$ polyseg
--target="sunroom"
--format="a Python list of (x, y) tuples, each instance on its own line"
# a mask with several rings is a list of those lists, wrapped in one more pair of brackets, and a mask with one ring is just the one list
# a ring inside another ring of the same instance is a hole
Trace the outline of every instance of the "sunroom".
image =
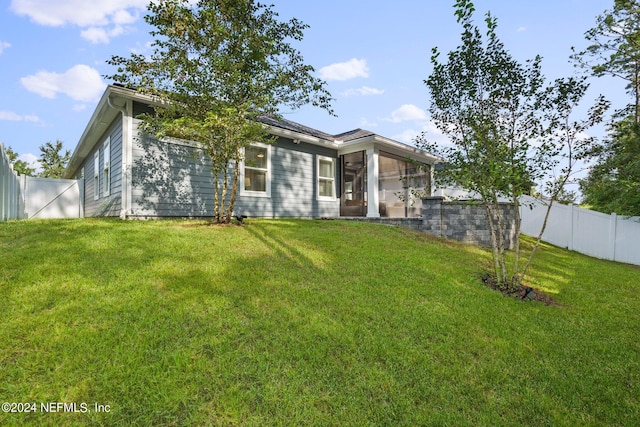
[(421, 217), (421, 199), (431, 195), (432, 168), (436, 161), (436, 157), (418, 149), (361, 129), (337, 135), (340, 170), (340, 217)]

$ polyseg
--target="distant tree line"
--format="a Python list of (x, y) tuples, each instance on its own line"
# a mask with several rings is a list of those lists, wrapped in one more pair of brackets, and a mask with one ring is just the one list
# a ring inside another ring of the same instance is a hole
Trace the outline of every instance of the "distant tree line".
[(630, 103), (616, 112), (608, 126), (609, 130), (608, 136), (600, 143), (595, 145), (586, 158), (593, 162), (586, 178), (579, 182), (583, 197), (582, 203), (593, 209), (606, 213), (615, 212), (622, 215), (640, 216), (640, 0), (614, 0), (614, 7), (596, 18), (596, 25), (584, 34), (590, 44), (585, 50), (573, 53), (572, 58), (577, 66), (598, 77), (607, 75), (622, 79), (627, 83), (626, 89), (631, 99)]
[(6, 151), (10, 164), (12, 164), (14, 171), (20, 175), (33, 176), (48, 178), (62, 178), (66, 167), (71, 156), (70, 150), (63, 150), (63, 142), (58, 139), (55, 143), (47, 142), (39, 147), (41, 153), (38, 160), (41, 169), (36, 175), (36, 168), (25, 161), (19, 159), (19, 154), (10, 147), (7, 147)]

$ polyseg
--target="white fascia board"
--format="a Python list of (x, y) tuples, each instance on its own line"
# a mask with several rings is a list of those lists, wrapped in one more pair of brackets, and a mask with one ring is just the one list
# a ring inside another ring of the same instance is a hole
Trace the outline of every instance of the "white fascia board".
[(368, 137), (362, 138), (355, 140), (347, 142), (341, 142), (338, 151), (338, 155), (343, 155), (353, 153), (353, 152), (364, 151), (374, 145), (373, 139), (369, 135)]
[(377, 135), (371, 135), (357, 139), (341, 144), (339, 154), (346, 154), (351, 152), (363, 150), (373, 145), (378, 149), (383, 151), (387, 151), (393, 154), (409, 157), (413, 159), (427, 163), (434, 164), (442, 161), (439, 157), (429, 154), (422, 150), (394, 140)]

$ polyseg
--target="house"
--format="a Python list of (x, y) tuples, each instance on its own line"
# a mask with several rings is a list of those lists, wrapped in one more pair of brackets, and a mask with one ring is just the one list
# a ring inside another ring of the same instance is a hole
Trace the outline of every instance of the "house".
[[(263, 124), (277, 139), (274, 144), (266, 145), (257, 143), (247, 148), (239, 168), (239, 188), (234, 213), (251, 217), (416, 217), (421, 215), (420, 195), (431, 195), (431, 170), (437, 158), (418, 149), (362, 129), (331, 135), (290, 121), (263, 118)], [(65, 171), (65, 178), (81, 178), (85, 216), (112, 216), (124, 218), (183, 217), (209, 217), (213, 211), (213, 178), (209, 162), (196, 143), (175, 139), (158, 140), (145, 135), (139, 130), (139, 114), (152, 109), (153, 99), (128, 88), (112, 85), (106, 89), (85, 129)]]

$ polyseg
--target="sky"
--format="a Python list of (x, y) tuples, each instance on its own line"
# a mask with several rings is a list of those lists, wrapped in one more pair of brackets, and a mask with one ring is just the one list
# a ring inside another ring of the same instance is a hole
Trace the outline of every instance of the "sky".
[[(452, 0), (271, 0), (283, 21), (294, 17), (309, 25), (303, 40), (295, 43), (307, 63), (315, 68), (317, 76), (325, 80), (334, 98), (333, 105), (337, 118), (310, 105), (295, 111), (283, 111), (284, 117), (331, 134), (362, 128), (408, 144), (424, 130), (434, 140), (445, 141), (428, 119), (429, 95), (424, 83), (431, 71), (431, 49), (436, 45), (444, 55), (459, 45), (461, 28), (456, 22)], [(105, 62), (113, 55), (129, 56), (133, 53), (150, 54), (150, 28), (143, 20), (149, 0), (0, 0), (0, 142), (12, 147), (25, 161), (32, 162), (40, 155), (39, 146), (49, 141), (62, 140), (65, 148), (73, 151), (109, 81), (103, 77), (116, 71)], [(541, 54), (543, 71), (548, 79), (570, 76), (578, 72), (569, 61), (572, 45), (579, 49), (586, 47), (584, 32), (595, 25), (596, 16), (612, 6), (614, 0), (475, 0), (476, 22), (482, 28), (484, 14), (488, 11), (498, 19), (498, 35), (512, 55), (522, 61)], [(618, 108), (628, 103), (622, 79), (592, 78), (587, 101), (602, 93)], [(605, 131), (596, 129), (594, 135)]]

